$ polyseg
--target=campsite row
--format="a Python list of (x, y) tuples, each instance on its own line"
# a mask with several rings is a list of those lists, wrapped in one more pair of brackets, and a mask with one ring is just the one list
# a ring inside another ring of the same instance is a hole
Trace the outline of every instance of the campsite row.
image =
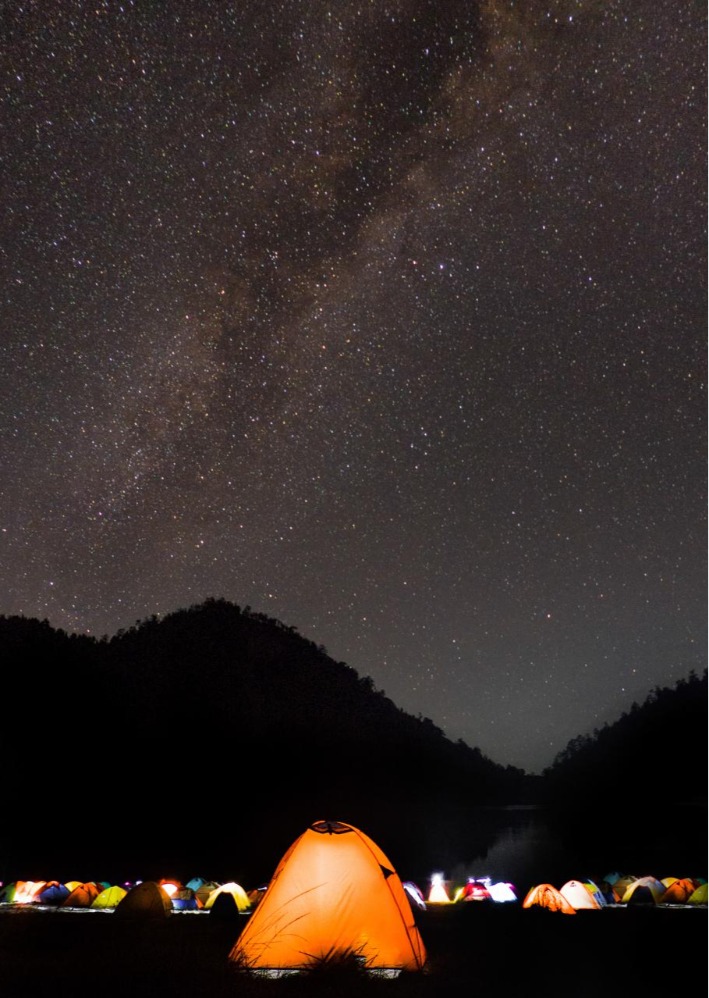
[(122, 912), (141, 909), (156, 895), (160, 900), (160, 907), (168, 913), (174, 911), (211, 910), (222, 895), (237, 912), (248, 912), (258, 903), (259, 891), (248, 893), (237, 883), (219, 883), (196, 878), (184, 885), (174, 880), (147, 881), (121, 885), (102, 882), (17, 881), (0, 888), (0, 903), (16, 905), (35, 905), (71, 909), (116, 910), (120, 907)]
[[(6, 904), (111, 909), (116, 916), (167, 916), (177, 911), (206, 909), (211, 914), (247, 915), (228, 957), (236, 969), (271, 977), (296, 974), (336, 960), (348, 959), (370, 974), (389, 977), (425, 968), (427, 957), (418, 910), (480, 902), (503, 903), (517, 900), (512, 884), (494, 884), (489, 880), (470, 880), (451, 895), (442, 875), (433, 876), (427, 900), (415, 884), (401, 882), (392, 863), (373, 840), (353, 826), (341, 822), (319, 821), (307, 828), (284, 854), (266, 887), (248, 893), (237, 883), (219, 885), (197, 878), (183, 885), (172, 880), (148, 881), (122, 887), (93, 883), (15, 883), (3, 888), (0, 897)], [(706, 904), (706, 883), (687, 879), (624, 878), (613, 873), (602, 882), (603, 890), (591, 881), (569, 881), (558, 891), (548, 883), (531, 888), (522, 902), (522, 908), (540, 907), (569, 914), (585, 909), (598, 911), (610, 903)]]
[[(703, 879), (669, 877), (659, 880), (652, 876), (638, 877), (609, 873), (598, 885), (592, 880), (569, 880), (559, 889), (545, 882), (531, 887), (522, 901), (523, 909), (538, 906), (570, 914), (580, 910), (598, 910), (608, 905), (620, 905), (644, 903), (666, 905), (707, 905), (707, 882)], [(427, 904), (443, 904), (474, 900), (508, 901), (517, 899), (511, 884), (492, 884), (488, 878), (469, 879), (465, 886), (458, 888), (451, 897), (441, 875), (433, 875)]]
[[(19, 881), (0, 887), (0, 904), (29, 905), (114, 911), (121, 904), (121, 910), (142, 909), (151, 895), (160, 897), (160, 907), (166, 911), (211, 911), (215, 906), (220, 913), (250, 914), (264, 895), (265, 886), (248, 892), (236, 882), (220, 883), (197, 877), (184, 884), (170, 879), (113, 885), (106, 882)], [(522, 908), (537, 906), (568, 913), (584, 909), (598, 909), (610, 904), (707, 905), (707, 881), (700, 878), (666, 878), (622, 876), (615, 872), (606, 876), (599, 886), (592, 880), (569, 880), (559, 888), (547, 883), (535, 884), (522, 900)], [(503, 903), (518, 901), (513, 884), (503, 882), (493, 883), (490, 878), (469, 878), (465, 884), (452, 888), (440, 874), (433, 874), (427, 897), (416, 884), (406, 880), (402, 885), (413, 908), (424, 910), (429, 906), (481, 901)]]
[(600, 909), (607, 905), (657, 904), (662, 905), (707, 905), (707, 881), (702, 879), (669, 877), (662, 880), (649, 876), (637, 878), (613, 873), (604, 878), (599, 888), (592, 880), (584, 881), (568, 880), (559, 890), (549, 884), (539, 884), (529, 890), (523, 901), (523, 908), (538, 906), (572, 915), (583, 909)]

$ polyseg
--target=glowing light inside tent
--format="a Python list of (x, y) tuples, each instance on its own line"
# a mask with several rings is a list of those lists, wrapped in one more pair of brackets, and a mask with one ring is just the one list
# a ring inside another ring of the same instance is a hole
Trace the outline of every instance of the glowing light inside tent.
[(431, 877), (431, 884), (427, 901), (432, 904), (451, 903), (445, 885), (443, 873), (434, 873)]
[(426, 908), (426, 901), (419, 887), (414, 883), (410, 881), (403, 882), (404, 889), (412, 902), (420, 909), (425, 910)]
[(492, 883), (488, 885), (488, 890), (493, 901), (498, 902), (503, 902), (516, 901), (517, 897), (515, 892), (514, 885), (508, 882), (500, 882), (496, 883)]
[(469, 877), (466, 884), (456, 893), (455, 900), (475, 901), (490, 900), (490, 895), (488, 888), (490, 881), (490, 877), (479, 878)]
[(27, 904), (35, 902), (37, 895), (45, 885), (47, 881), (40, 881), (36, 882), (30, 881), (18, 882), (15, 894), (15, 903), (20, 904)]

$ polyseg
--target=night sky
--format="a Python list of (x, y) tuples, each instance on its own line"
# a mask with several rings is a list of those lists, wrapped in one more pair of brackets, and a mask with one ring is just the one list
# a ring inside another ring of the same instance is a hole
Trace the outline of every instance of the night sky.
[(45, 618), (56, 628), (100, 636), (217, 596), (276, 618), (374, 681), (397, 705), (501, 762), (540, 772), (573, 737), (614, 721), (653, 690), (705, 669), (707, 641), (706, 432), (706, 5), (674, 0), (247, 0), (201, 3), (190, 0), (26, 0), (0, 9), (2, 121), (0, 131), (0, 614)]

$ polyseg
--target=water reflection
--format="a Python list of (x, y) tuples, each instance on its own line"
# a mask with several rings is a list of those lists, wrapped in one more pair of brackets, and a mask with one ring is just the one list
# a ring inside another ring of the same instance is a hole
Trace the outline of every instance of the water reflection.
[(476, 878), (489, 877), (494, 881), (511, 882), (521, 889), (523, 885), (537, 882), (539, 871), (549, 868), (558, 858), (561, 842), (547, 820), (545, 813), (541, 808), (528, 807), (510, 808), (491, 809), (485, 816), (485, 822), (495, 834), (491, 845), (480, 855), (473, 855), (454, 865), (450, 877), (457, 882), (463, 882), (470, 877)]
[(707, 814), (705, 806), (683, 805), (659, 813), (648, 808), (632, 808), (625, 814), (597, 809), (580, 814), (549, 811), (540, 805), (472, 808), (465, 819), (470, 832), (467, 844), (449, 842), (439, 855), (435, 868), (420, 871), (418, 884), (426, 895), (432, 873), (439, 871), (451, 885), (462, 885), (470, 878), (484, 878), (513, 883), (520, 900), (531, 886), (545, 881), (558, 887), (570, 879), (593, 879), (600, 882), (612, 869), (636, 876), (653, 875), (657, 877), (675, 876), (707, 877)]

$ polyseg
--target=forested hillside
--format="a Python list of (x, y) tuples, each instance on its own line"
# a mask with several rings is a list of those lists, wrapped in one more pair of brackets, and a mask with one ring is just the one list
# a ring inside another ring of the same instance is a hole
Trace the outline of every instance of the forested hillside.
[(614, 724), (572, 741), (541, 778), (499, 765), (463, 742), (451, 742), (428, 718), (408, 716), (366, 678), (281, 622), (224, 601), (211, 599), (197, 606), (140, 622), (128, 630), (100, 640), (64, 633), (39, 620), (0, 616), (0, 699), (5, 711), (0, 737), (3, 765), (3, 820), (0, 824), (0, 877), (111, 879), (191, 874), (202, 869), (218, 879), (257, 881), (268, 876), (280, 850), (313, 821), (325, 818), (347, 821), (364, 829), (403, 864), (441, 862), (447, 855), (473, 855), (488, 847), (471, 816), (478, 806), (541, 801), (565, 808), (627, 808), (632, 800), (706, 801), (707, 771), (706, 673), (654, 693)]
[(364, 677), (278, 621), (220, 600), (208, 600), (204, 604), (142, 622), (110, 639), (98, 640), (54, 630), (44, 621), (0, 617), (0, 700), (12, 708), (13, 723), (2, 734), (6, 798), (17, 802), (17, 819), (0, 831), (4, 855), (76, 857), (115, 855), (122, 865), (144, 870), (148, 861), (158, 866), (189, 856), (223, 866), (247, 849), (250, 859), (270, 857), (317, 818), (332, 817), (366, 827), (373, 837), (396, 846), (398, 856), (437, 850), (468, 832), (460, 820), (461, 803), (489, 804), (528, 798), (536, 781), (518, 770), (498, 765), (475, 748), (452, 742), (428, 719), (408, 716)]
[(641, 706), (636, 703), (615, 722), (571, 741), (544, 774), (546, 799), (567, 803), (592, 800), (627, 805), (629, 801), (657, 800), (658, 795), (674, 804), (707, 802), (707, 751), (708, 747), (707, 670), (700, 677), (693, 673), (672, 687), (654, 688)]

